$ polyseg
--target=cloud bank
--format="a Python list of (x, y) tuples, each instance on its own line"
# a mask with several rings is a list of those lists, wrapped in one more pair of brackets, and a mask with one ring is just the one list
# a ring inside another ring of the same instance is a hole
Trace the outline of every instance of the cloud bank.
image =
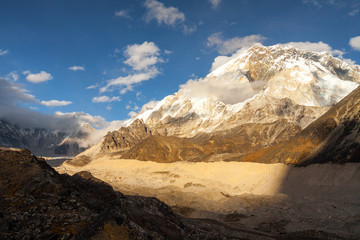
[(252, 83), (245, 81), (240, 82), (239, 79), (242, 75), (234, 72), (230, 72), (218, 77), (207, 77), (203, 79), (190, 80), (185, 84), (180, 86), (180, 88), (184, 93), (186, 95), (191, 98), (206, 98), (211, 97), (222, 102), (226, 104), (233, 104), (237, 103), (242, 102), (258, 93), (267, 83), (263, 81), (256, 81)]

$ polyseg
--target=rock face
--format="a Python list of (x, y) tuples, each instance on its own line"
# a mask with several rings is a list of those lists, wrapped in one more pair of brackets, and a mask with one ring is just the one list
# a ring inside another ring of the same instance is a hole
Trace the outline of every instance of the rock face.
[(4, 120), (0, 120), (0, 146), (4, 147), (25, 148), (29, 149), (33, 152), (38, 155), (47, 156), (74, 156), (84, 151), (86, 149), (79, 146), (77, 142), (73, 139), (79, 139), (86, 138), (89, 133), (93, 131), (85, 127), (84, 128), (80, 128), (73, 132), (68, 132), (64, 131), (43, 129), (39, 128), (31, 129), (26, 129), (19, 127)]
[(251, 154), (245, 155), (235, 160), (242, 161), (250, 161), (271, 163), (280, 162), (303, 165), (314, 163), (318, 163), (331, 162), (335, 163), (360, 162), (360, 87), (351, 93), (322, 116), (300, 132), (294, 138), (287, 142), (272, 146)]
[(137, 119), (128, 127), (123, 127), (116, 131), (108, 132), (104, 137), (100, 152), (101, 153), (117, 152), (129, 149), (139, 143), (143, 140), (152, 135), (157, 135), (157, 131), (153, 132), (146, 124), (144, 124), (142, 120)]
[(255, 151), (274, 144), (288, 140), (302, 129), (295, 124), (290, 123), (285, 120), (267, 124), (244, 124), (240, 126), (226, 130), (216, 131), (212, 133), (201, 133), (192, 138), (182, 138), (170, 136), (153, 136), (148, 138), (122, 154), (120, 158), (129, 159), (135, 159), (147, 161), (164, 162), (187, 161), (208, 161), (223, 160)]
[(114, 153), (115, 154), (121, 153), (135, 146), (144, 140), (151, 136), (155, 135), (159, 135), (156, 130), (154, 131), (149, 128), (142, 120), (138, 119), (133, 122), (127, 127), (121, 127), (118, 131), (109, 132), (104, 136), (101, 142), (83, 152), (78, 155), (73, 159), (67, 162), (71, 164), (81, 166), (85, 165), (91, 161), (103, 155), (110, 154)]

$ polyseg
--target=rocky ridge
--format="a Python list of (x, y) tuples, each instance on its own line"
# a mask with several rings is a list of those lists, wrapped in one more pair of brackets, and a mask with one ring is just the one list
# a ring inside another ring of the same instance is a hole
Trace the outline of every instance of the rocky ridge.
[(360, 86), (328, 111), (322, 116), (300, 132), (288, 142), (281, 143), (241, 157), (233, 160), (240, 161), (250, 161), (270, 163), (280, 162), (303, 165), (307, 165), (313, 163), (318, 163), (331, 162), (336, 163), (359, 162), (360, 158)]

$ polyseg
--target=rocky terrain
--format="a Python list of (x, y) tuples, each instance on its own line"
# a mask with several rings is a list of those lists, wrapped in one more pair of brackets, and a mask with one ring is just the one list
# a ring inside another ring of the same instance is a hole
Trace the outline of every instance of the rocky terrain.
[(271, 163), (280, 162), (303, 165), (328, 162), (336, 163), (359, 162), (360, 158), (360, 86), (322, 116), (300, 132), (290, 141), (278, 144), (250, 154), (242, 156), (235, 160), (242, 161), (250, 161)]
[[(256, 229), (249, 229), (239, 221), (247, 216), (239, 214), (218, 215), (217, 220), (203, 219), (190, 219), (174, 213), (170, 207), (155, 198), (151, 198), (136, 196), (126, 196), (113, 190), (111, 186), (94, 177), (88, 172), (80, 172), (72, 176), (57, 174), (43, 159), (37, 158), (27, 150), (18, 151), (4, 150), (0, 152), (0, 161), (2, 166), (0, 170), (0, 189), (1, 193), (0, 202), (0, 239), (287, 239), (291, 238), (304, 239), (342, 239), (341, 236), (329, 232), (318, 230), (305, 230), (286, 232), (283, 227), (285, 223), (277, 222), (260, 224)], [(187, 210), (182, 208), (182, 213)]]

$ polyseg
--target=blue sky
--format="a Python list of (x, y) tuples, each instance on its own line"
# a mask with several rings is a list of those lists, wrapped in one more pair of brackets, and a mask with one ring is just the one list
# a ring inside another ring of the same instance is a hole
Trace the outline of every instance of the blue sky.
[(0, 103), (8, 109), (15, 108), (38, 112), (45, 114), (83, 112), (95, 116), (100, 116), (107, 121), (127, 119), (130, 112), (139, 110), (143, 104), (153, 100), (160, 100), (164, 97), (177, 91), (187, 80), (206, 76), (212, 67), (234, 55), (240, 49), (248, 47), (257, 42), (267, 45), (292, 43), (296, 46), (315, 51), (326, 51), (351, 63), (360, 65), (360, 0), (231, 0), (132, 0), (128, 1), (72, 0), (0, 0), (0, 76), (3, 80)]

